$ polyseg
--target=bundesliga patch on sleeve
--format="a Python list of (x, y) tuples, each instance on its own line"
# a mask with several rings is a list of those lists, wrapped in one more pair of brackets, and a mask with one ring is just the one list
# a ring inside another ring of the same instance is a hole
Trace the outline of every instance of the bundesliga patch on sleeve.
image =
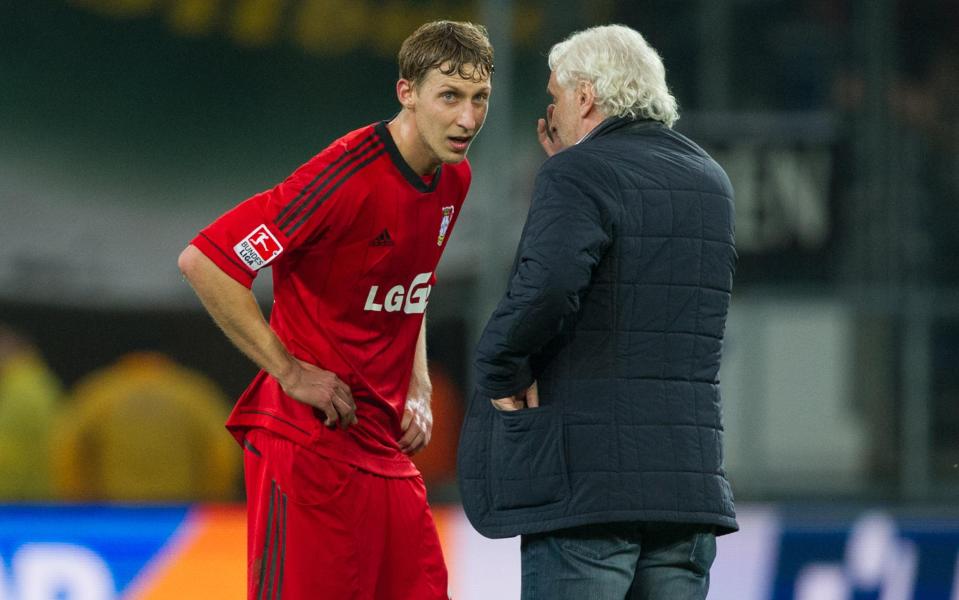
[(234, 246), (234, 250), (241, 260), (253, 270), (257, 270), (267, 265), (282, 252), (283, 248), (277, 239), (264, 224), (261, 224), (238, 243)]

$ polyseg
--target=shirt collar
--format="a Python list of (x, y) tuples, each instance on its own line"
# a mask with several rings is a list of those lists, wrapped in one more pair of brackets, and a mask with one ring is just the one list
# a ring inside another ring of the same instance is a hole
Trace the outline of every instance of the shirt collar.
[(442, 173), (442, 166), (438, 167), (429, 183), (424, 182), (423, 180), (408, 164), (402, 156), (391, 135), (387, 127), (388, 121), (384, 120), (374, 125), (374, 130), (380, 139), (394, 164), (408, 182), (418, 191), (422, 193), (428, 193), (434, 191), (438, 184)]

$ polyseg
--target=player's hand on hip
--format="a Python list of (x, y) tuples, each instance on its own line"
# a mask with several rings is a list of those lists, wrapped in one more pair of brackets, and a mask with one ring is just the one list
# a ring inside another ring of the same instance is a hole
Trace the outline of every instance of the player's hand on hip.
[(430, 440), (433, 421), (430, 404), (429, 394), (419, 394), (408, 397), (401, 425), (403, 434), (398, 443), (401, 451), (409, 455), (413, 455), (422, 450), (427, 446)]
[(287, 378), (287, 381), (280, 382), (285, 393), (296, 400), (319, 409), (324, 415), (324, 424), (331, 428), (339, 425), (343, 430), (357, 422), (355, 401), (348, 385), (339, 378), (336, 374), (295, 358), (297, 366), (294, 374)]

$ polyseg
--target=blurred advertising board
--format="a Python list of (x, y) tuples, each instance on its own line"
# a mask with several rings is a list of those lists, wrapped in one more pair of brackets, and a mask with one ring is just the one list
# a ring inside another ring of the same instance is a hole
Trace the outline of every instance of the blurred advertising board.
[[(245, 513), (241, 506), (120, 507), (115, 506), (0, 506), (0, 600), (104, 600), (120, 598), (134, 600), (241, 598), (245, 595)], [(915, 517), (877, 510), (849, 511), (832, 508), (789, 510), (769, 505), (751, 505), (739, 508), (741, 532), (719, 539), (719, 555), (712, 571), (711, 600), (959, 600), (959, 514)], [(507, 600), (519, 597), (518, 539), (486, 540), (471, 529), (459, 506), (438, 506), (433, 509), (449, 566), (452, 597), (461, 600)]]
[(242, 507), (189, 507), (50, 506), (7, 506), (0, 509), (0, 600), (105, 600), (119, 598), (150, 600), (182, 598), (228, 599), (245, 597), (245, 513)]

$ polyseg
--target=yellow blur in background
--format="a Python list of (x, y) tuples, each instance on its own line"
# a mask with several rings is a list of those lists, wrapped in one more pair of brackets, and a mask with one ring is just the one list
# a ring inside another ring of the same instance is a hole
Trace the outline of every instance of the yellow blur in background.
[(229, 403), (217, 386), (205, 376), (177, 364), (159, 353), (133, 353), (125, 356), (112, 365), (90, 374), (76, 385), (66, 408), (58, 419), (53, 432), (53, 477), (58, 497), (69, 500), (150, 501), (175, 502), (229, 500), (234, 498), (241, 466), (241, 456), (233, 439), (223, 430)]
[(48, 499), (51, 495), (52, 489), (50, 474), (50, 431), (62, 402), (63, 391), (61, 383), (33, 346), (10, 330), (0, 327), (0, 501)]

